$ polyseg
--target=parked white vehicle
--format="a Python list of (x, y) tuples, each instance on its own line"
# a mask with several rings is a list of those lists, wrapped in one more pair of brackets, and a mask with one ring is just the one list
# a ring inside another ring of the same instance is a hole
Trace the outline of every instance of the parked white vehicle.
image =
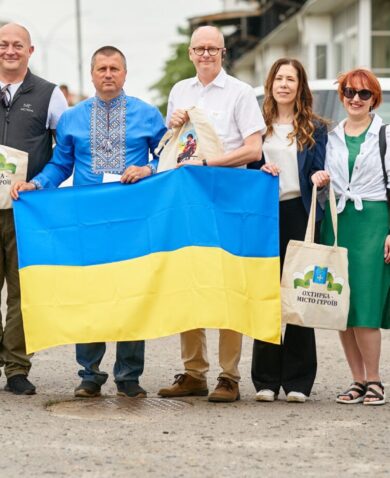
[[(342, 104), (339, 99), (337, 93), (337, 85), (334, 80), (316, 80), (308, 82), (313, 95), (314, 103), (314, 110), (318, 115), (331, 120), (336, 123), (345, 118), (346, 114)], [(383, 94), (383, 101), (379, 108), (376, 111), (382, 118), (385, 123), (390, 124), (390, 78), (379, 78)], [(264, 89), (262, 86), (255, 89), (259, 104), (262, 105), (264, 94)]]

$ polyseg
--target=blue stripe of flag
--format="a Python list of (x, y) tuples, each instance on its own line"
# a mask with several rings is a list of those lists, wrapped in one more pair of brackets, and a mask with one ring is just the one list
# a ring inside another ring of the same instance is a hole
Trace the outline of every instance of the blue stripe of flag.
[(153, 176), (133, 185), (124, 185), (116, 183), (22, 193), (14, 205), (20, 268), (33, 265), (87, 266), (127, 260), (158, 252), (166, 252), (189, 246), (219, 247), (235, 255), (246, 257), (275, 257), (279, 255), (278, 227), (278, 180), (258, 171), (227, 168), (184, 167)]

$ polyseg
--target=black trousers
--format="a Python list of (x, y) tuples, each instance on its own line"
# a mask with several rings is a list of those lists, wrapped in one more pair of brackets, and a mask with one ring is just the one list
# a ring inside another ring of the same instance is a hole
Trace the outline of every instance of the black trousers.
[[(268, 388), (278, 394), (281, 386), (286, 394), (292, 391), (300, 392), (309, 397), (315, 379), (317, 367), (316, 349), (314, 329), (287, 324), (281, 346), (257, 340), (254, 340), (251, 373), (253, 383), (257, 391)], [(282, 270), (288, 242), (292, 239), (303, 240), (305, 235), (308, 217), (301, 198), (294, 199), (280, 202), (280, 261)], [(319, 237), (319, 228), (317, 223), (316, 234), (316, 243)]]

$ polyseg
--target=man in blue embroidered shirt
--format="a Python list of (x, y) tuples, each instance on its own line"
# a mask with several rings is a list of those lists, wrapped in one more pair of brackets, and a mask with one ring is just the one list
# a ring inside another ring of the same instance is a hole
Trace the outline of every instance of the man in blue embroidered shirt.
[[(41, 172), (28, 183), (22, 182), (16, 183), (12, 191), (12, 197), (17, 200), (19, 191), (56, 187), (74, 173), (74, 185), (85, 185), (101, 183), (114, 174), (119, 175), (121, 182), (134, 183), (143, 178), (155, 173), (157, 159), (149, 160), (149, 152), (153, 152), (166, 129), (161, 115), (157, 109), (136, 98), (127, 96), (122, 89), (126, 78), (126, 60), (122, 52), (111, 46), (106, 46), (97, 50), (92, 56), (91, 65), (92, 81), (96, 89), (96, 96), (86, 100), (67, 111), (62, 117), (57, 128), (57, 143), (52, 159)], [(118, 394), (133, 397), (145, 397), (146, 393), (139, 384), (139, 378), (143, 371), (144, 363), (144, 341), (117, 342), (116, 362), (114, 366), (114, 373)], [(76, 344), (76, 360), (84, 368), (78, 372), (82, 379), (81, 383), (75, 390), (75, 397), (94, 397), (100, 395), (101, 387), (107, 380), (108, 374), (98, 369), (106, 349), (106, 343)]]

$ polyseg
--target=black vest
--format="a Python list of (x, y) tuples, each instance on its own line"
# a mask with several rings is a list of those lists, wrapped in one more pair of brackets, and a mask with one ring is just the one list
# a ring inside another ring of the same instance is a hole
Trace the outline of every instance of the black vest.
[(27, 181), (39, 173), (51, 158), (53, 142), (52, 132), (46, 128), (49, 104), (55, 85), (33, 74), (28, 70), (22, 84), (14, 95), (11, 105), (7, 110), (0, 101), (0, 144), (12, 147), (27, 152), (29, 156), (28, 162)]

